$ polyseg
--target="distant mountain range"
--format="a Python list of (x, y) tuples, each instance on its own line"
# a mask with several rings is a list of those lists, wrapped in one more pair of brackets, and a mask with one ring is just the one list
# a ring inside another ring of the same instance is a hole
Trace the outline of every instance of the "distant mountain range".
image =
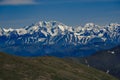
[(47, 56), (41, 57), (36, 57), (32, 58), (28, 57), (19, 57), (13, 56), (3, 53), (0, 52), (0, 80), (119, 80), (103, 72), (90, 67), (88, 67), (82, 64), (75, 64), (74, 62), (70, 61), (63, 60), (62, 58), (51, 57)]
[(16, 29), (8, 28), (10, 29), (0, 28), (0, 50), (6, 52), (10, 53), (14, 53), (15, 55), (26, 56), (36, 56), (49, 55), (61, 57), (68, 56), (79, 56), (84, 57), (82, 56), (87, 56), (99, 50), (107, 49), (115, 46), (119, 44), (120, 44), (120, 24), (114, 23), (112, 23), (106, 26), (99, 26), (92, 23), (88, 23), (84, 26), (75, 27), (71, 27), (56, 21), (44, 22), (46, 21), (41, 21), (39, 22), (22, 28)]

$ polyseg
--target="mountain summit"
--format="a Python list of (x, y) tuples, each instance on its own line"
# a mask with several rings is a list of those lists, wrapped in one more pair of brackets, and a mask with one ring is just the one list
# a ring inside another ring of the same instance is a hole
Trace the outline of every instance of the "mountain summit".
[[(9, 53), (18, 53), (20, 53), (16, 55), (24, 55), (21, 53), (27, 53), (33, 55), (46, 55), (65, 56), (84, 56), (93, 53), (98, 50), (110, 48), (120, 43), (120, 24), (114, 23), (111, 24), (107, 26), (99, 26), (92, 23), (87, 23), (85, 26), (81, 27), (82, 26), (76, 27), (71, 27), (56, 21), (52, 21), (48, 22), (44, 21), (41, 21), (39, 22), (23, 28), (16, 29), (8, 28), (10, 29), (0, 28), (0, 48), (2, 51), (6, 51)], [(23, 52), (20, 51), (22, 50)]]

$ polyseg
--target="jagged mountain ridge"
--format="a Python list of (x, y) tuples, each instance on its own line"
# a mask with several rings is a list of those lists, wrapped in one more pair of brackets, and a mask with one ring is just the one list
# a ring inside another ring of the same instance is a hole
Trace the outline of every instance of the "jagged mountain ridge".
[[(15, 29), (10, 29), (0, 28), (0, 42), (1, 46), (5, 45), (9, 46), (28, 45), (38, 45), (37, 51), (36, 49), (35, 52), (38, 51), (50, 53), (54, 51), (55, 48), (56, 52), (60, 51), (60, 54), (62, 49), (61, 47), (63, 47), (69, 52), (67, 49), (68, 46), (68, 49), (73, 49), (74, 47), (77, 52), (79, 50), (76, 50), (76, 47), (83, 48), (83, 46), (85, 46), (84, 48), (90, 48), (89, 50), (95, 49), (92, 51), (95, 51), (102, 48), (106, 48), (106, 46), (110, 47), (118, 44), (119, 42), (120, 44), (120, 24), (114, 23), (111, 24), (107, 26), (99, 26), (92, 23), (87, 23), (84, 27), (78, 26), (80, 27), (70, 27), (66, 25), (56, 21), (47, 22), (43, 21), (41, 21), (35, 24), (30, 25), (32, 26), (27, 26), (23, 28)], [(48, 49), (49, 47), (45, 50), (43, 51), (40, 50), (41, 48), (41, 46), (49, 46), (51, 47), (52, 45), (52, 49)], [(29, 50), (28, 54), (30, 52)], [(78, 52), (77, 55), (79, 55)], [(93, 47), (88, 47), (91, 46)], [(38, 49), (39, 47), (40, 49)], [(61, 49), (59, 49), (60, 47)], [(73, 47), (70, 47), (71, 46)]]

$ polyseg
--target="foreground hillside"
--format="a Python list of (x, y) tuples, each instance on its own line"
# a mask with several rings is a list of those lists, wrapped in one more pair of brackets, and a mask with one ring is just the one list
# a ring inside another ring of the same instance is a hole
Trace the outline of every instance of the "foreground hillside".
[(27, 58), (12, 56), (8, 55), (4, 53), (0, 53), (0, 80), (118, 80), (113, 77), (105, 73), (89, 67), (85, 66), (81, 64), (76, 64), (70, 61), (65, 61), (62, 59), (57, 58), (53, 57), (43, 57), (31, 58)]
[(90, 66), (106, 72), (120, 79), (120, 46), (117, 46), (117, 47), (107, 50), (98, 52), (88, 57), (84, 58), (72, 58), (72, 60), (76, 62), (81, 63), (81, 62)]

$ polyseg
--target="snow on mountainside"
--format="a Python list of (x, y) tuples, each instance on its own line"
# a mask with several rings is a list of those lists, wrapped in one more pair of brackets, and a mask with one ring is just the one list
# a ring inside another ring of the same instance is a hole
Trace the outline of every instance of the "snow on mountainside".
[[(67, 26), (61, 23), (55, 21), (51, 22), (46, 22), (43, 21), (39, 22), (30, 26), (28, 26), (24, 28), (17, 29), (13, 29), (9, 28), (9, 29), (0, 28), (0, 36), (4, 36), (8, 37), (7, 36), (11, 37), (12, 35), (16, 35), (19, 40), (20, 37), (24, 37), (24, 35), (30, 35), (29, 36), (29, 37), (27, 36), (26, 39), (26, 40), (30, 41), (27, 39), (35, 40), (35, 43), (38, 42), (45, 40), (49, 41), (50, 42), (54, 40), (55, 38), (59, 38), (57, 40), (59, 43), (59, 40), (64, 38), (65, 42), (70, 43), (76, 43), (85, 44), (92, 40), (96, 38), (97, 39), (103, 41), (103, 42), (110, 39), (113, 40), (115, 38), (117, 38), (118, 39), (117, 41), (119, 40), (120, 32), (120, 24), (115, 24), (113, 23), (108, 26), (99, 26), (92, 23), (88, 23), (83, 27), (78, 27), (76, 28)], [(49, 40), (48, 39), (49, 36)], [(44, 40), (41, 40), (42, 39)]]
[[(88, 23), (84, 26), (75, 27), (71, 27), (56, 21), (52, 21), (48, 22), (44, 21), (40, 21), (39, 23), (33, 24), (29, 26), (23, 27), (25, 28), (16, 29), (8, 28), (10, 29), (0, 28), (0, 45), (8, 45), (6, 46), (13, 45), (22, 45), (35, 44), (39, 45), (39, 48), (42, 45), (51, 45), (55, 46), (60, 47), (60, 48), (64, 46), (65, 50), (67, 46), (68, 45), (72, 45), (81, 47), (82, 45), (86, 45), (87, 47), (87, 48), (85, 47), (86, 50), (90, 44), (91, 45), (90, 50), (91, 48), (97, 50), (102, 48), (104, 44), (105, 47), (110, 44), (115, 44), (115, 45), (120, 43), (120, 24), (114, 23), (111, 24), (107, 26), (99, 26), (92, 23)], [(97, 47), (97, 49), (96, 48), (94, 47)], [(47, 50), (50, 51), (52, 50)]]

